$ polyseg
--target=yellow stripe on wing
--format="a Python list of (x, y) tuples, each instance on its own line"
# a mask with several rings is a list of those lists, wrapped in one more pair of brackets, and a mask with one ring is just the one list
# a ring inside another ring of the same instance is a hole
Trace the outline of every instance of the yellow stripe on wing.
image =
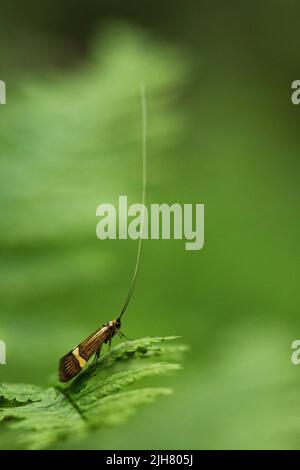
[(79, 348), (78, 347), (76, 348), (72, 351), (73, 356), (75, 357), (78, 362), (80, 367), (83, 368), (86, 364), (87, 361), (81, 356), (80, 356), (79, 352)]

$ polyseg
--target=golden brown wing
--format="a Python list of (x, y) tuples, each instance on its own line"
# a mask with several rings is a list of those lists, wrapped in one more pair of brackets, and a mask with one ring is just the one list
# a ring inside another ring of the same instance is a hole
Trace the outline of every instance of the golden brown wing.
[(75, 356), (74, 357), (73, 351), (70, 351), (69, 353), (62, 358), (61, 359), (59, 365), (59, 378), (61, 382), (66, 382), (70, 380), (74, 377), (80, 372), (82, 368), (79, 363), (79, 362)]
[(59, 378), (61, 382), (66, 382), (70, 380), (76, 376), (84, 367), (91, 356), (99, 350), (104, 342), (110, 337), (111, 333), (111, 326), (104, 326), (97, 330), (82, 342), (78, 346), (61, 358), (59, 365)]
[(101, 346), (108, 338), (111, 332), (111, 326), (104, 326), (93, 333), (87, 338), (78, 345), (79, 352), (81, 357), (82, 357), (87, 361)]

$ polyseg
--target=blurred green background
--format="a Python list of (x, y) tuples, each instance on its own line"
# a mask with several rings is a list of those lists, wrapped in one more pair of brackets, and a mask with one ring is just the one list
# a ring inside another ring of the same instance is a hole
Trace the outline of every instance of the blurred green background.
[[(113, 318), (120, 310), (132, 275), (137, 245), (133, 240), (100, 241), (96, 237), (96, 206), (102, 202), (116, 203), (120, 194), (128, 194), (130, 204), (141, 199), (141, 117), (138, 84), (146, 83), (149, 119), (148, 160), (148, 202), (205, 203), (205, 248), (197, 252), (184, 251), (184, 241), (147, 241), (144, 246), (141, 269), (133, 299), (123, 323), (124, 333), (131, 337), (180, 334), (191, 347), (181, 374), (164, 380), (175, 389), (174, 395), (142, 410), (125, 426), (95, 432), (90, 439), (65, 442), (60, 448), (167, 449), (300, 448), (300, 368), (291, 364), (291, 341), (300, 338), (299, 250), (299, 191), (300, 109), (290, 103), (291, 81), (300, 78), (299, 20), (300, 6), (296, 1), (237, 2), (180, 1), (150, 2), (95, 1), (1, 2), (0, 37), (0, 79), (7, 83), (7, 104), (0, 107), (0, 193), (1, 229), (0, 338), (7, 343), (7, 366), (0, 366), (1, 381), (47, 384), (55, 377), (59, 358), (98, 326)], [(0, 430), (0, 448), (16, 448), (12, 433)]]

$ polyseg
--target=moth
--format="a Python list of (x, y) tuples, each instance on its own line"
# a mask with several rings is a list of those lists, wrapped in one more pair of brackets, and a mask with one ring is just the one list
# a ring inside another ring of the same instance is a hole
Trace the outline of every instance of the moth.
[(61, 382), (67, 382), (74, 378), (83, 369), (90, 358), (95, 354), (95, 360), (98, 361), (103, 344), (107, 344), (110, 349), (112, 338), (117, 334), (121, 337), (127, 338), (121, 331), (121, 319), (127, 308), (133, 293), (136, 281), (137, 274), (140, 262), (141, 246), (142, 239), (140, 236), (139, 241), (137, 258), (133, 277), (131, 287), (128, 293), (127, 297), (120, 314), (117, 318), (104, 324), (101, 328), (98, 329), (84, 340), (77, 346), (60, 359), (59, 366), (59, 378)]
[[(133, 293), (135, 287), (137, 274), (139, 268), (141, 251), (144, 215), (143, 213), (135, 267), (130, 289), (120, 314), (117, 318), (106, 323), (89, 336), (73, 349), (60, 359), (59, 366), (59, 378), (61, 382), (67, 382), (77, 376), (85, 366), (90, 358), (95, 354), (95, 360), (98, 361), (103, 344), (108, 344), (108, 348), (110, 348), (112, 340), (115, 335), (126, 338), (126, 337), (121, 331), (121, 319), (127, 308)], [(142, 196), (143, 202), (143, 206), (145, 206), (146, 181), (146, 106), (145, 93), (143, 87), (141, 87), (141, 95), (143, 131), (143, 144), (142, 148), (143, 164), (143, 192)]]
[(126, 336), (120, 331), (121, 325), (121, 315), (116, 319), (105, 324), (80, 343), (77, 347), (72, 350), (60, 359), (59, 368), (59, 378), (61, 382), (67, 382), (79, 374), (79, 372), (83, 369), (90, 358), (96, 353), (96, 360), (99, 358), (102, 345), (106, 343), (110, 347), (112, 339), (116, 334), (122, 337)]

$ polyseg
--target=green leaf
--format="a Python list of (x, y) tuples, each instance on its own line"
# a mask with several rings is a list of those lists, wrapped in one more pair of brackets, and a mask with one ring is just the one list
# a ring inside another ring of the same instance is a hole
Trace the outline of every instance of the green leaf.
[[(78, 437), (96, 428), (122, 424), (134, 413), (139, 406), (151, 402), (161, 395), (168, 395), (173, 391), (169, 388), (152, 387), (138, 388), (137, 382), (141, 380), (178, 370), (180, 366), (173, 358), (180, 359), (181, 354), (187, 349), (185, 345), (173, 345), (168, 343), (178, 337), (166, 337), (144, 338), (120, 344), (101, 357), (96, 366), (90, 366), (68, 385), (62, 385), (58, 384), (48, 388), (31, 385), (17, 384), (0, 384), (0, 421), (16, 431), (18, 437), (25, 447), (33, 449), (46, 448), (63, 439)], [(126, 390), (125, 387), (136, 385), (134, 389)]]

